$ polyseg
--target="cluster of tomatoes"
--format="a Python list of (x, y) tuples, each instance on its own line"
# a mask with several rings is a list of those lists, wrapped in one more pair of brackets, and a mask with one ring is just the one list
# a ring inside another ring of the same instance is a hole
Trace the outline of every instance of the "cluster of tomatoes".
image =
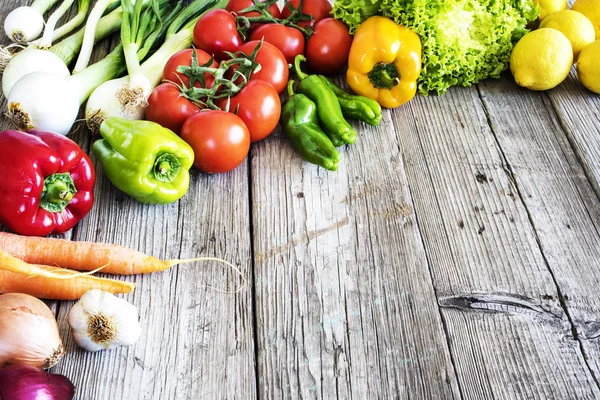
[[(264, 139), (276, 129), (281, 113), (280, 96), (285, 89), (289, 78), (289, 65), (298, 54), (304, 54), (311, 69), (316, 73), (331, 74), (337, 72), (346, 64), (352, 38), (343, 22), (328, 17), (332, 8), (328, 0), (290, 0), (282, 10), (271, 0), (230, 0), (226, 9), (215, 9), (203, 15), (194, 27), (193, 48), (177, 52), (167, 61), (163, 74), (163, 83), (154, 90), (148, 100), (146, 118), (172, 130), (192, 146), (195, 153), (195, 166), (204, 172), (217, 173), (230, 171), (242, 163), (247, 156), (251, 143)], [(234, 86), (233, 96), (216, 96), (213, 102), (205, 102), (206, 98), (193, 97), (196, 92), (203, 93), (214, 85), (229, 90)], [(256, 66), (246, 79), (235, 71), (241, 68), (231, 56), (251, 58)], [(250, 8), (262, 7), (259, 11), (246, 11)], [(264, 7), (259, 6), (259, 1), (265, 1)], [(240, 28), (246, 21), (246, 29)], [(223, 64), (226, 70), (223, 75)]]

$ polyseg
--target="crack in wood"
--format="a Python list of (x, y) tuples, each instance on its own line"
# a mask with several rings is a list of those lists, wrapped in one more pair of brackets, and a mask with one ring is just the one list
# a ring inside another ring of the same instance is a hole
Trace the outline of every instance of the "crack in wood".
[(562, 319), (562, 315), (558, 315), (544, 308), (533, 299), (516, 294), (508, 293), (475, 293), (471, 294), (459, 295), (441, 297), (438, 300), (438, 304), (444, 308), (454, 308), (466, 311), (478, 311), (496, 313), (519, 314), (532, 314), (549, 320)]
[(579, 333), (579, 337), (584, 340), (592, 340), (600, 338), (600, 321), (585, 321), (579, 322), (578, 320), (578, 325), (582, 328)]

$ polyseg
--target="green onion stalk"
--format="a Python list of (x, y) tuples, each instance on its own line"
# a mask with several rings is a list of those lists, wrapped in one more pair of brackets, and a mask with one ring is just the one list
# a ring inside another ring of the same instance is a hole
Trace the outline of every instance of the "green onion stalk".
[[(86, 68), (90, 61), (94, 44), (95, 33), (100, 20), (107, 9), (108, 9), (115, 0), (98, 0), (91, 11), (86, 22), (82, 46), (73, 71), (74, 74)], [(134, 0), (125, 0), (125, 2), (121, 2), (121, 6), (124, 7), (126, 2), (136, 1)], [(144, 3), (148, 2), (150, 0), (144, 0)]]
[[(97, 132), (101, 123), (110, 116), (117, 116), (133, 120), (144, 118), (147, 99), (154, 88), (160, 83), (165, 65), (172, 55), (191, 46), (193, 38), (194, 27), (203, 14), (212, 9), (225, 7), (228, 2), (213, 0), (196, 0), (180, 12), (170, 16), (163, 21), (162, 28), (159, 35), (164, 37), (164, 43), (146, 60), (142, 64), (138, 63), (148, 52), (149, 48), (140, 48), (135, 39), (135, 32), (132, 28), (129, 33), (122, 29), (122, 40), (128, 72), (127, 76), (108, 82), (97, 88), (90, 97), (86, 105), (85, 116), (88, 126), (92, 132)], [(172, 18), (169, 22), (165, 21)]]
[(76, 29), (84, 22), (90, 5), (90, 0), (78, 0), (78, 11), (76, 15), (66, 23), (59, 28), (55, 28), (59, 21), (73, 4), (74, 0), (66, 0), (61, 5), (48, 19), (41, 38), (31, 43), (39, 48), (44, 49), (50, 48), (53, 42), (62, 38)]

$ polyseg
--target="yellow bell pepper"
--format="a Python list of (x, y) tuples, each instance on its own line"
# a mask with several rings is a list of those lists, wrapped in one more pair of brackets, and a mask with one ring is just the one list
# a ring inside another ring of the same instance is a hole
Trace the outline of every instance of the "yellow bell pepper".
[(407, 102), (415, 96), (417, 88), (417, 80), (421, 72), (421, 42), (419, 36), (404, 26), (400, 26), (388, 18), (373, 15), (361, 24), (356, 32), (351, 46), (348, 63), (347, 81), (351, 89), (358, 94), (375, 100), (382, 106), (388, 108), (395, 108)]

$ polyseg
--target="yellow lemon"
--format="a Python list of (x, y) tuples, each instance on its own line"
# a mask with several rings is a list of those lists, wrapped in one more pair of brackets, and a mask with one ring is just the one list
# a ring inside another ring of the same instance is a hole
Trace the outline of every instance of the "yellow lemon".
[(546, 17), (555, 12), (568, 9), (568, 5), (567, 0), (534, 0), (534, 3), (538, 5), (540, 9), (539, 21), (543, 21)]
[(517, 84), (532, 90), (548, 90), (560, 84), (567, 76), (573, 63), (573, 53), (571, 45), (567, 37), (559, 31), (551, 28), (542, 28), (528, 33), (520, 39), (512, 51), (510, 61), (510, 68)]
[(594, 27), (595, 31), (595, 39), (600, 39), (600, 0), (576, 0), (571, 9), (581, 13), (587, 17), (592, 23)]
[(554, 13), (545, 18), (540, 24), (540, 28), (550, 28), (555, 29), (563, 33), (569, 40), (572, 46), (573, 50), (574, 59), (576, 59), (582, 49), (595, 40), (595, 32), (594, 27), (590, 21), (582, 14), (576, 11), (568, 10), (562, 10)]
[(597, 40), (584, 48), (580, 54), (577, 63), (577, 70), (578, 78), (586, 88), (593, 92), (600, 94), (600, 40)]

